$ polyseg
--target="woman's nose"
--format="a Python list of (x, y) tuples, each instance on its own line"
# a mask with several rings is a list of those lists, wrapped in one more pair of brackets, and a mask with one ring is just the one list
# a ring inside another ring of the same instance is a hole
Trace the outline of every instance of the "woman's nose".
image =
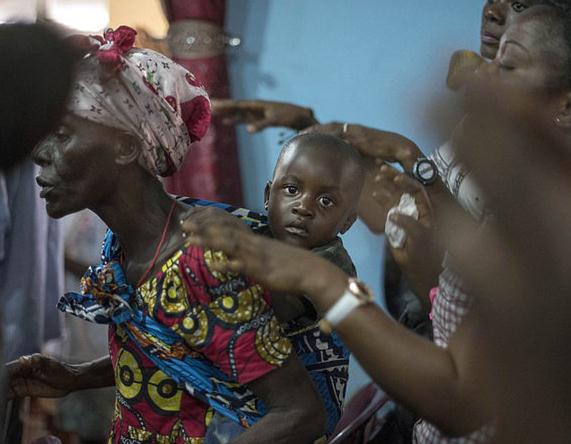
[(506, 22), (508, 6), (505, 2), (500, 1), (487, 5), (484, 15), (487, 20), (493, 23), (500, 25), (504, 25)]
[(52, 159), (52, 149), (53, 151), (52, 143), (50, 143), (50, 137), (48, 136), (37, 145), (36, 146), (33, 151), (32, 154), (33, 161), (40, 166), (44, 166), (50, 163)]

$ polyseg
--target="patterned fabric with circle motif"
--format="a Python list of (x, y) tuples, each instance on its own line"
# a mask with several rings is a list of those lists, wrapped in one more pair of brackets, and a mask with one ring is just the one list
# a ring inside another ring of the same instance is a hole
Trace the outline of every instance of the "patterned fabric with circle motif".
[(244, 385), (258, 379), (283, 364), (292, 351), (291, 342), (284, 336), (268, 302), (270, 295), (258, 285), (239, 275), (221, 275), (210, 268), (215, 262), (227, 260), (222, 254), (189, 245), (182, 247), (163, 264), (160, 271), (135, 291), (126, 281), (119, 261), (120, 245), (110, 230), (106, 236), (101, 264), (89, 269), (82, 281), (82, 293), (69, 293), (60, 300), (60, 309), (91, 321), (111, 324), (109, 337), (111, 357), (115, 371), (117, 389), (116, 412), (111, 433), (111, 443), (200, 443), (214, 410), (233, 418), (247, 428), (265, 414), (265, 407)]

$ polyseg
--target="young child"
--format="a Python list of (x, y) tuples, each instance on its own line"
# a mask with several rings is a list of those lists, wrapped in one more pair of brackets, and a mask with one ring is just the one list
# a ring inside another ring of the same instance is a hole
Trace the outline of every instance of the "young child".
[[(268, 213), (267, 217), (242, 209), (221, 204), (190, 199), (183, 201), (192, 206), (213, 206), (223, 209), (247, 222), (255, 232), (273, 237), (289, 244), (308, 249), (339, 266), (349, 276), (356, 276), (355, 268), (338, 235), (346, 232), (357, 219), (357, 207), (365, 175), (365, 170), (360, 156), (349, 144), (337, 137), (318, 133), (294, 136), (283, 147), (275, 167), (272, 181), (268, 182), (265, 191), (265, 207)], [(331, 435), (340, 418), (348, 378), (349, 352), (336, 334), (326, 335), (318, 327), (319, 315), (309, 299), (273, 293), (272, 303), (274, 310), (294, 348), (310, 375), (327, 411), (327, 434)], [(241, 433), (244, 429), (216, 413), (209, 429), (204, 444), (226, 443)]]
[[(317, 133), (297, 135), (287, 142), (282, 149), (274, 170), (273, 179), (265, 187), (265, 207), (268, 213), (269, 224), (266, 230), (267, 234), (288, 244), (312, 250), (316, 254), (331, 261), (350, 276), (356, 276), (355, 268), (338, 235), (348, 231), (357, 218), (357, 207), (365, 175), (361, 157), (351, 145), (336, 136)], [(322, 333), (317, 325), (320, 318), (316, 310), (308, 299), (285, 295), (274, 295), (272, 302), (275, 312), (298, 355), (308, 370), (325, 405), (328, 417), (328, 434), (332, 433), (340, 417), (348, 375), (349, 351), (335, 334), (329, 336)]]

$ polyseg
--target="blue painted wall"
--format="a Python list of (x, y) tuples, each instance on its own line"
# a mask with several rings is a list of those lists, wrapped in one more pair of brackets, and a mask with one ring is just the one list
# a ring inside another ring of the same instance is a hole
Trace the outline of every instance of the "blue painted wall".
[[(402, 133), (416, 141), (424, 150), (429, 151), (444, 141), (457, 114), (458, 108), (453, 95), (446, 91), (444, 84), (450, 55), (456, 49), (478, 49), (480, 14), (484, 0), (228, 0), (227, 31), (243, 38), (242, 46), (229, 55), (233, 97), (288, 101), (312, 107), (320, 121), (327, 122), (332, 120), (354, 122)], [(262, 210), (264, 185), (271, 175), (283, 135), (281, 130), (268, 130), (256, 136), (239, 129), (241, 163), (247, 207)], [(382, 237), (373, 236), (360, 222), (343, 238), (361, 276), (382, 299), (381, 285)], [(351, 369), (350, 393), (366, 381), (366, 376), (355, 364)]]

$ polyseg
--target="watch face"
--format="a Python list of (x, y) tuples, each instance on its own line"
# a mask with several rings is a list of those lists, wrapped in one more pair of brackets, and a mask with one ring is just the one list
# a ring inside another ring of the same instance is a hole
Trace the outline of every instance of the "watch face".
[(437, 174), (436, 169), (434, 165), (430, 160), (426, 159), (421, 159), (415, 164), (414, 169), (414, 174), (419, 181), (425, 184), (432, 183), (436, 178)]

